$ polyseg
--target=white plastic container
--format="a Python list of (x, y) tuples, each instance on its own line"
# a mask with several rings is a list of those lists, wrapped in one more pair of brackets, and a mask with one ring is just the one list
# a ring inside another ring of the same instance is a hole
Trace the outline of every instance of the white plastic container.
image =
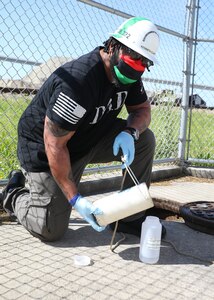
[(96, 219), (97, 223), (101, 226), (105, 226), (116, 221), (145, 210), (154, 206), (152, 199), (150, 195), (147, 187), (145, 183), (140, 184), (132, 187), (121, 192), (114, 193), (110, 195), (95, 201), (93, 204), (96, 207), (102, 210), (103, 214), (101, 215), (96, 215)]
[(83, 255), (75, 255), (74, 258), (74, 263), (76, 266), (80, 266), (84, 267), (82, 266), (87, 266), (91, 265), (91, 261), (90, 257)]
[(157, 263), (159, 259), (160, 253), (161, 238), (162, 226), (158, 217), (151, 216), (147, 216), (145, 221), (142, 224), (141, 235), (140, 244), (139, 257), (142, 262), (149, 264), (153, 264)]

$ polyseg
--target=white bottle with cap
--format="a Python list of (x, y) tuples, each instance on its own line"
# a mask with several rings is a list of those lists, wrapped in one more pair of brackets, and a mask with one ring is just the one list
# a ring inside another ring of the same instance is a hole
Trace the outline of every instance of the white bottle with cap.
[(150, 264), (154, 264), (158, 262), (160, 254), (161, 234), (162, 230), (162, 226), (158, 217), (151, 216), (147, 216), (145, 221), (142, 224), (141, 235), (140, 244), (139, 257), (142, 262)]

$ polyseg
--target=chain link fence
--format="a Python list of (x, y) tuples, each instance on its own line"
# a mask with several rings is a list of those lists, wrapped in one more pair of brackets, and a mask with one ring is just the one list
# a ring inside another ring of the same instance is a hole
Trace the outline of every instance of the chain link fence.
[[(153, 21), (160, 28), (161, 44), (158, 54), (159, 65), (154, 66), (150, 72), (145, 73), (142, 79), (150, 101), (152, 105), (152, 122), (150, 127), (156, 135), (157, 143), (155, 158), (155, 163), (165, 163), (178, 164), (183, 161), (187, 161), (191, 164), (210, 165), (214, 164), (214, 119), (213, 114), (214, 100), (213, 72), (212, 65), (214, 49), (213, 30), (213, 14), (211, 1), (180, 0), (172, 3), (166, 0), (157, 2), (153, 0), (137, 1), (78, 1), (73, 0), (51, 1), (3, 0), (0, 4), (1, 13), (0, 20), (1, 25), (0, 84), (1, 93), (0, 98), (0, 178), (6, 178), (10, 170), (19, 166), (16, 156), (17, 130), (17, 123), (23, 111), (46, 79), (58, 66), (85, 53), (102, 44), (109, 36), (126, 18), (137, 15), (145, 16)], [(187, 79), (189, 79), (188, 94), (184, 94), (184, 86)], [(192, 56), (188, 58), (186, 49), (192, 45)], [(190, 64), (189, 74), (185, 68), (187, 58), (189, 59)], [(190, 39), (187, 28), (193, 27), (193, 35)], [(183, 150), (179, 152), (179, 143)], [(189, 40), (193, 44), (188, 44)]]
[[(193, 60), (193, 66), (192, 71), (193, 75), (192, 79), (193, 87), (191, 93), (193, 96), (190, 104), (189, 117), (189, 131), (187, 137), (188, 143), (186, 150), (186, 157), (191, 164), (203, 164), (207, 162), (214, 163), (214, 109), (214, 93), (212, 64), (214, 49), (214, 42), (213, 35), (214, 37), (213, 20), (213, 9), (209, 5), (209, 1), (201, 0), (199, 3), (198, 15), (196, 21), (197, 30), (196, 35), (196, 41)], [(193, 109), (195, 105), (200, 109)]]

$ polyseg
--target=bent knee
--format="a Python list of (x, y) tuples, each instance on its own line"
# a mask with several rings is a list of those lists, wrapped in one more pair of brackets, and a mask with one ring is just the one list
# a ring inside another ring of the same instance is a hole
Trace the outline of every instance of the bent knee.
[(155, 149), (156, 143), (155, 135), (154, 134), (150, 129), (146, 129), (141, 135), (140, 133), (140, 138), (139, 140), (143, 147), (144, 146), (149, 147), (149, 148), (154, 149)]
[(36, 232), (32, 230), (28, 230), (31, 234), (33, 236), (39, 239), (43, 242), (54, 242), (62, 239), (64, 236), (67, 230), (67, 228), (55, 231), (54, 230), (50, 231), (49, 229), (45, 228), (44, 228), (43, 232), (39, 233)]

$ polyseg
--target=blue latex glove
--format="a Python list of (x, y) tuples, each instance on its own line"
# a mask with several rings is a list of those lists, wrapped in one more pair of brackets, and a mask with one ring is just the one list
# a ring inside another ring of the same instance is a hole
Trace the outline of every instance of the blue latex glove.
[(121, 148), (123, 155), (123, 160), (122, 169), (126, 168), (125, 167), (125, 163), (128, 166), (133, 162), (135, 153), (135, 149), (134, 140), (132, 136), (128, 133), (124, 131), (123, 131), (117, 135), (114, 142), (113, 147), (113, 153), (115, 156), (118, 155), (119, 149)]
[(103, 213), (99, 208), (95, 208), (92, 203), (85, 199), (84, 197), (80, 196), (79, 196), (76, 201), (75, 205), (74, 206), (75, 210), (89, 223), (96, 231), (100, 232), (104, 230), (105, 228), (106, 227), (102, 227), (97, 224), (94, 217), (93, 216), (99, 215)]

